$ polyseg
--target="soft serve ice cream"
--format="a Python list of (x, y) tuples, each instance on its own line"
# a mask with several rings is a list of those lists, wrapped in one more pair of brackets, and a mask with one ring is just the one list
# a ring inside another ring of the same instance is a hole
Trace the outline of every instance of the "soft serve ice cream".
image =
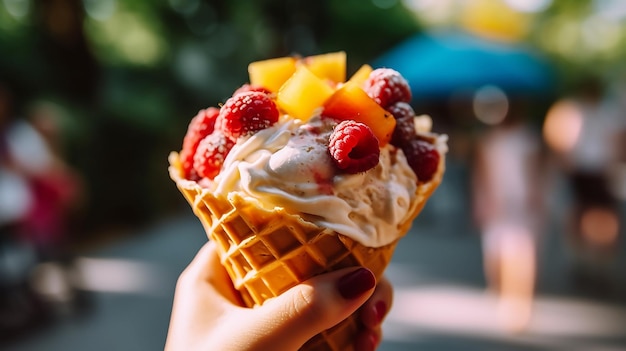
[(319, 116), (313, 118), (307, 123), (286, 116), (273, 126), (261, 131), (235, 145), (225, 160), (222, 170), (208, 186), (207, 191), (222, 193), (238, 192), (247, 196), (263, 199), (262, 205), (270, 207), (282, 207), (298, 213), (308, 220), (348, 236), (370, 247), (377, 247), (388, 244), (397, 238), (397, 225), (406, 219), (414, 200), (417, 179), (402, 153), (395, 152), (390, 144), (381, 149), (379, 164), (370, 171), (353, 174), (337, 173), (328, 150), (328, 142), (334, 123), (330, 120), (325, 121)]

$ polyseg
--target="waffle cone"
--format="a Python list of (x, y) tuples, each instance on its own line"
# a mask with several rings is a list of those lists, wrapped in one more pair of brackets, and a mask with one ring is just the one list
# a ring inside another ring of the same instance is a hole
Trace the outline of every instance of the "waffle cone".
[[(257, 200), (231, 193), (221, 197), (204, 190), (197, 183), (183, 178), (177, 153), (170, 154), (170, 176), (191, 206), (195, 214), (200, 220), (210, 240), (215, 242), (222, 263), (247, 306), (262, 305), (265, 300), (279, 295), (290, 288), (318, 274), (347, 267), (360, 266), (368, 267), (379, 279), (389, 263), (399, 239), (385, 246), (374, 248), (365, 246), (344, 235), (319, 226), (281, 208), (266, 210)], [(357, 317), (353, 315), (338, 325), (319, 334), (307, 342), (300, 350), (320, 350), (343, 351), (352, 350), (354, 338), (359, 329)], [(444, 171), (444, 161), (442, 156), (438, 170), (432, 181), (418, 186), (414, 212), (397, 228), (402, 237), (409, 229), (413, 221), (441, 181)]]

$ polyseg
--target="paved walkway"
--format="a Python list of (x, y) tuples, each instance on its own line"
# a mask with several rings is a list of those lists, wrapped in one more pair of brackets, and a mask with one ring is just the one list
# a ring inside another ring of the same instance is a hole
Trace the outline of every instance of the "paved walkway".
[[(559, 234), (557, 213), (543, 244), (541, 254), (541, 267), (535, 313), (529, 333), (521, 335), (511, 335), (502, 331), (496, 322), (495, 299), (486, 292), (482, 268), (480, 241), (467, 217), (464, 197), (465, 179), (461, 169), (451, 169), (451, 173), (398, 249), (387, 272), (395, 287), (395, 302), (384, 327), (385, 337), (379, 351), (421, 350), (451, 351), (496, 350), (590, 350), (609, 351), (626, 350), (626, 250), (622, 244), (620, 260), (614, 266), (616, 289), (612, 295), (589, 295), (575, 286), (569, 276), (568, 253)], [(159, 350), (163, 348), (176, 278), (205, 240), (200, 224), (189, 212), (177, 217), (166, 219), (123, 240), (85, 254), (78, 262), (88, 278), (84, 283), (92, 291), (90, 308), (82, 314), (61, 313), (55, 322), (7, 345), (0, 344), (0, 349), (10, 351), (65, 351), (70, 350), (111, 351)], [(436, 217), (438, 213), (445, 213), (447, 217)]]

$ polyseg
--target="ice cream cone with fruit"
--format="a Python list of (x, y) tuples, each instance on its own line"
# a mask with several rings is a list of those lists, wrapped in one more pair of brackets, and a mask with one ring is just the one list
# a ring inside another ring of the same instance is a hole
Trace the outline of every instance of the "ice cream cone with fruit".
[[(246, 305), (253, 307), (320, 273), (353, 266), (366, 266), (379, 278), (390, 261), (398, 241), (407, 233), (413, 221), (442, 180), (446, 150), (446, 136), (431, 133), (431, 118), (416, 115), (410, 104), (411, 92), (406, 80), (396, 71), (386, 68), (373, 69), (365, 64), (346, 81), (346, 56), (344, 51), (307, 57), (285, 57), (254, 62), (249, 65), (250, 82), (240, 87), (220, 108), (210, 107), (200, 111), (190, 122), (181, 151), (170, 153), (170, 175), (203, 224), (209, 239), (216, 242), (221, 261)], [(354, 336), (358, 330), (358, 321), (353, 317), (318, 335), (305, 344), (301, 350), (351, 350)]]

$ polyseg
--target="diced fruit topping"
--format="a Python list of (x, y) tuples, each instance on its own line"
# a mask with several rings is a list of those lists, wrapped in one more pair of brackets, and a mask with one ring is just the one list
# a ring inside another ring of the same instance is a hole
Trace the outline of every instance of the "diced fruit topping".
[(282, 58), (277, 58), (253, 62), (249, 64), (248, 68), (250, 84), (252, 85), (265, 87), (272, 92), (277, 92), (286, 80), (295, 72), (297, 59), (294, 57), (280, 57)]
[(346, 53), (342, 51), (337, 52), (311, 56), (305, 57), (302, 61), (312, 73), (322, 79), (327, 79), (335, 83), (343, 83), (346, 79)]
[(430, 181), (437, 170), (440, 160), (440, 156), (434, 145), (424, 140), (415, 138), (408, 141), (402, 148), (405, 155), (410, 166), (415, 173), (418, 179), (418, 182), (425, 182)]
[(333, 131), (329, 140), (329, 151), (338, 168), (347, 173), (353, 174), (366, 171), (376, 166), (379, 162), (380, 150), (378, 146), (378, 141), (368, 126), (362, 123), (351, 120), (345, 120), (338, 124)]
[(348, 82), (355, 84), (361, 87), (363, 86), (365, 82), (368, 78), (373, 70), (371, 66), (367, 64), (364, 64), (352, 75)]
[(412, 97), (410, 88), (407, 81), (403, 78), (399, 72), (389, 68), (378, 68), (372, 72), (364, 84), (364, 89), (370, 97), (371, 97), (384, 108), (386, 108), (395, 103), (400, 101), (405, 102), (410, 102)]
[(367, 95), (364, 90), (355, 84), (347, 83), (335, 91), (333, 95), (324, 103), (323, 115), (340, 120), (354, 120), (365, 124), (370, 127), (376, 137), (379, 141), (381, 147), (387, 144), (391, 138), (396, 122), (391, 113), (388, 112)]
[(214, 107), (210, 107), (199, 111), (197, 115), (190, 121), (186, 134), (183, 140), (183, 146), (180, 155), (183, 171), (186, 177), (192, 178), (193, 172), (193, 158), (199, 143), (205, 137), (213, 132), (216, 119), (220, 110)]
[(323, 80), (314, 74), (304, 65), (298, 65), (297, 69), (293, 75), (288, 79), (278, 92), (276, 100), (279, 107), (294, 118), (300, 119), (306, 122), (312, 116), (314, 111), (322, 105), (333, 93), (334, 89)]
[(212, 180), (219, 172), (229, 151), (234, 146), (235, 141), (217, 130), (206, 137), (199, 143), (194, 159), (194, 169), (200, 177), (205, 177)]
[(220, 109), (213, 107), (201, 111), (191, 121), (179, 156), (186, 179), (198, 180), (202, 178), (212, 179), (219, 173), (227, 155), (240, 137), (245, 137), (274, 125), (282, 114), (298, 119), (305, 123), (312, 117), (319, 114), (334, 127), (329, 139), (328, 151), (340, 171), (351, 174), (367, 171), (379, 164), (380, 148), (390, 143), (403, 151), (419, 182), (426, 182), (432, 179), (438, 168), (441, 156), (435, 146), (436, 140), (429, 134), (433, 121), (427, 116), (416, 117), (415, 112), (409, 103), (412, 97), (409, 84), (397, 71), (387, 68), (374, 69), (365, 63), (346, 81), (346, 53), (341, 51), (332, 53), (310, 56), (303, 58), (292, 56), (253, 62), (248, 66), (250, 82), (239, 87)]
[(253, 91), (235, 95), (227, 100), (221, 109), (216, 124), (216, 128), (218, 128), (230, 138), (235, 139), (241, 136), (249, 135), (260, 130), (267, 128), (272, 125), (278, 120), (279, 114), (276, 104), (269, 95), (261, 92)]
[(253, 91), (266, 93), (267, 94), (271, 94), (270, 90), (264, 87), (250, 84), (244, 84), (236, 90), (235, 91), (232, 95), (233, 96), (237, 95), (241, 93)]

